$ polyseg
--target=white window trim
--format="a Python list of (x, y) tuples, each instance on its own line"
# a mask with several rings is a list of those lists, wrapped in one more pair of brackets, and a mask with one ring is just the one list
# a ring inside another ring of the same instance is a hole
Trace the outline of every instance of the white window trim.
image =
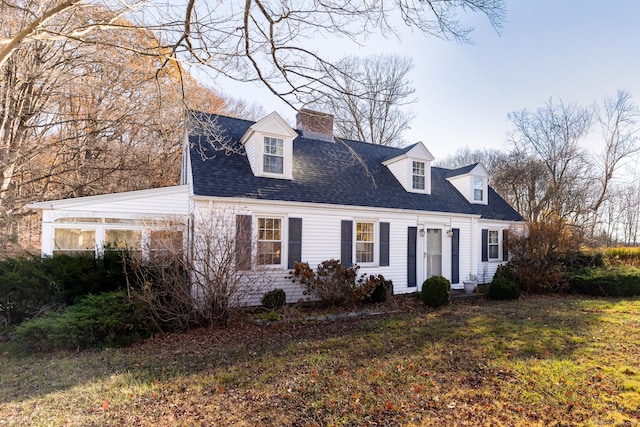
[[(254, 232), (255, 252), (252, 257), (252, 264), (261, 268), (272, 269), (278, 269), (286, 267), (286, 263), (288, 258), (288, 248), (286, 243), (288, 242), (288, 227), (284, 224), (288, 224), (285, 216), (265, 214), (254, 214), (253, 226)], [(259, 264), (258, 261), (259, 231), (259, 219), (276, 219), (280, 220), (280, 263), (276, 264)]]
[[(418, 160), (413, 159), (411, 162), (412, 166), (411, 181), (411, 186), (413, 190), (421, 191), (425, 191), (426, 189), (426, 162)], [(421, 177), (423, 180), (423, 188), (416, 188), (414, 185), (414, 178), (417, 177)], [(413, 172), (415, 172), (415, 168), (414, 167), (416, 163), (420, 165), (422, 165), (422, 174), (417, 174)]]
[[(283, 179), (292, 179), (292, 150), (293, 144), (291, 139), (280, 135), (269, 133), (260, 132), (259, 134), (258, 149), (255, 151), (258, 157), (257, 161), (257, 165), (259, 172), (259, 176)], [(265, 138), (270, 138), (282, 140), (283, 144), (283, 172), (281, 173), (268, 172), (264, 170), (265, 142)]]
[[(475, 176), (471, 175), (471, 190), (470, 199), (471, 203), (478, 204), (488, 204), (488, 179), (484, 177), (480, 176)], [(482, 180), (482, 200), (476, 200), (475, 198), (475, 180)]]
[[(173, 230), (173, 228), (166, 228), (162, 226), (148, 226), (136, 224), (115, 224), (105, 223), (103, 218), (98, 218), (98, 222), (74, 223), (57, 223), (50, 228), (51, 250), (49, 256), (57, 251), (62, 252), (69, 252), (75, 250), (56, 250), (55, 245), (55, 234), (57, 229), (90, 229), (94, 231), (94, 242), (95, 240), (94, 252), (95, 256), (102, 256), (106, 242), (106, 234), (107, 230), (128, 230), (141, 232), (141, 247), (134, 250), (141, 250), (143, 259), (148, 259), (150, 251), (149, 246), (151, 232), (159, 230)], [(183, 232), (183, 244), (186, 249), (187, 231), (179, 226), (176, 229)]]
[[(406, 171), (407, 175), (405, 189), (409, 192), (423, 194), (430, 194), (431, 190), (430, 171), (431, 173), (431, 163), (424, 159), (412, 157), (408, 157), (406, 160)], [(424, 189), (419, 189), (413, 188), (413, 163), (416, 162), (423, 163), (424, 167)]]
[[(502, 233), (500, 229), (488, 229), (487, 240), (487, 256), (488, 262), (498, 262), (502, 261)], [(498, 253), (496, 258), (492, 258), (491, 255), (490, 246), (497, 246)], [(491, 244), (491, 239), (490, 237), (492, 232), (498, 233), (497, 234), (498, 239), (497, 244)]]
[[(357, 219), (353, 218), (352, 256), (353, 264), (356, 264), (360, 266), (373, 267), (378, 266), (379, 260), (379, 222), (378, 220), (359, 218)], [(371, 262), (361, 262), (363, 263), (357, 261), (357, 223), (368, 223), (373, 224), (373, 256)]]
[[(273, 136), (267, 135), (263, 135), (262, 140), (262, 166), (264, 174), (279, 176), (284, 176), (286, 168), (285, 167), (286, 153), (285, 142), (284, 138), (280, 137)], [(268, 172), (264, 170), (266, 156), (277, 157), (282, 158), (282, 172), (274, 172), (270, 171)], [(282, 148), (282, 155), (267, 153), (265, 149), (267, 143), (267, 139), (281, 142)]]

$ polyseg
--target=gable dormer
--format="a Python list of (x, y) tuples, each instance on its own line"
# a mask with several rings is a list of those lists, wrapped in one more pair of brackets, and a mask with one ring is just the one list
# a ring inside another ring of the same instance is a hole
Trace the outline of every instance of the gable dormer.
[(393, 156), (382, 162), (393, 174), (402, 185), (407, 192), (426, 194), (431, 194), (431, 162), (435, 159), (422, 142), (418, 142), (401, 150)]
[(240, 141), (244, 146), (252, 171), (255, 176), (285, 179), (292, 179), (293, 140), (298, 134), (286, 122), (281, 116), (274, 112), (250, 126)]
[(488, 192), (489, 174), (482, 164), (478, 163), (451, 171), (447, 176), (447, 180), (452, 183), (457, 190), (471, 203), (476, 204), (488, 204)]

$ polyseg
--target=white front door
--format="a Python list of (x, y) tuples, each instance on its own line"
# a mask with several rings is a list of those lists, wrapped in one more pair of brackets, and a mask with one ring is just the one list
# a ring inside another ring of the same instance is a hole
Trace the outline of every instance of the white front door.
[(426, 231), (426, 246), (427, 246), (425, 254), (426, 269), (426, 273), (425, 277), (428, 278), (437, 275), (442, 276), (442, 229), (432, 229), (428, 228)]

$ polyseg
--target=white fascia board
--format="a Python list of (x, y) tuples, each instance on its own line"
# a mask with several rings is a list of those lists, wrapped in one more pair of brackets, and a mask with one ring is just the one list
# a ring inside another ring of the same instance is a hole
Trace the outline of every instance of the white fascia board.
[(450, 212), (399, 209), (378, 207), (371, 207), (348, 205), (327, 204), (308, 202), (298, 202), (244, 198), (229, 198), (210, 196), (194, 196), (193, 201), (212, 202), (215, 207), (215, 203), (220, 203), (228, 205), (255, 205), (276, 206), (285, 208), (288, 207), (304, 207), (337, 211), (354, 210), (366, 212), (391, 212), (395, 214), (402, 214), (418, 216), (432, 215), (445, 216), (464, 218), (482, 218), (477, 214), (469, 214)]
[(485, 178), (489, 178), (489, 174), (485, 167), (481, 164), (483, 163), (479, 163), (468, 173), (471, 175), (476, 176), (480, 176)]
[(409, 158), (430, 162), (434, 160), (435, 158), (422, 142), (418, 142), (407, 152), (382, 162), (383, 165), (387, 166), (396, 162), (404, 159)]
[(99, 195), (47, 201), (30, 203), (25, 206), (29, 209), (39, 210), (71, 209), (81, 207), (87, 207), (94, 204), (117, 202), (122, 202), (134, 200), (141, 200), (146, 198), (164, 196), (184, 196), (186, 200), (190, 195), (190, 185), (175, 186), (149, 189)]
[(264, 132), (274, 134), (293, 139), (298, 136), (297, 132), (289, 126), (289, 124), (275, 111), (259, 121), (250, 126), (241, 139), (241, 143), (244, 144), (249, 140), (254, 133), (259, 132)]

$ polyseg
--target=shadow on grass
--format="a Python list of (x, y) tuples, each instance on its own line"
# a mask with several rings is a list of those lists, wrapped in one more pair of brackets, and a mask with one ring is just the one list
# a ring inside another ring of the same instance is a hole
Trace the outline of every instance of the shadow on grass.
[(310, 407), (326, 405), (328, 389), (344, 402), (359, 394), (381, 394), (393, 398), (393, 389), (435, 387), (452, 378), (479, 385), (486, 374), (487, 364), (495, 360), (571, 359), (576, 351), (586, 351), (585, 346), (593, 341), (605, 317), (615, 316), (618, 300), (548, 297), (506, 302), (479, 301), (475, 303), (457, 304), (438, 310), (420, 308), (411, 313), (390, 314), (366, 318), (353, 318), (332, 322), (312, 322), (259, 326), (245, 323), (226, 329), (203, 329), (154, 338), (129, 348), (82, 352), (26, 355), (14, 354), (9, 345), (0, 346), (0, 403), (9, 405), (70, 391), (98, 396), (126, 396), (131, 406), (143, 405), (168, 393), (192, 393), (200, 399), (229, 399), (218, 396), (231, 389), (244, 391), (261, 390), (270, 397), (262, 404), (287, 408), (291, 401), (309, 402), (301, 416), (314, 418)]

